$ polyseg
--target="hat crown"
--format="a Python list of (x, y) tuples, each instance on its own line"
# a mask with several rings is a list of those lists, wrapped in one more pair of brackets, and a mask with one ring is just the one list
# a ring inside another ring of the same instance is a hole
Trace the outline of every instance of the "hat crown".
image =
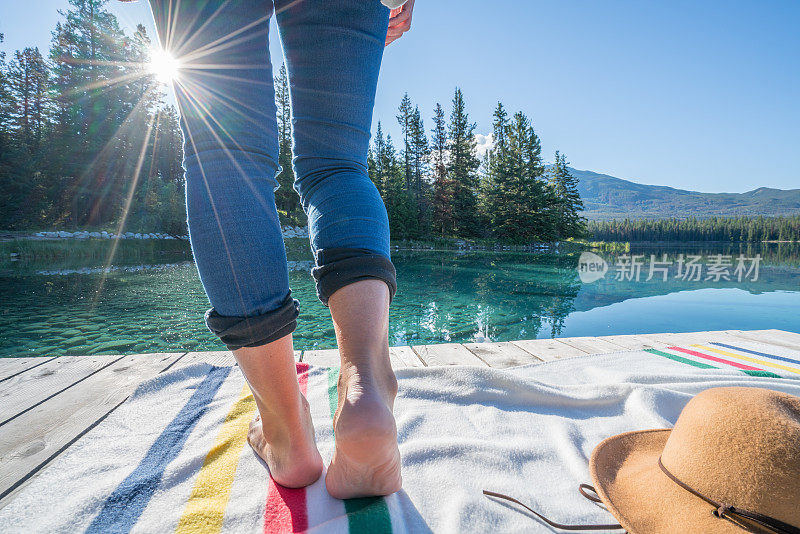
[(767, 515), (793, 525), (800, 525), (800, 398), (771, 390), (745, 387), (726, 387), (709, 389), (697, 395), (685, 406), (668, 438), (661, 456), (663, 464), (676, 478), (715, 501)]

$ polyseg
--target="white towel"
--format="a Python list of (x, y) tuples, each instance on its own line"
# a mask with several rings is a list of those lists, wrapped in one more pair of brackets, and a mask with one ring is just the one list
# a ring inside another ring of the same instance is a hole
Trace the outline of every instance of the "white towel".
[[(575, 358), (505, 370), (468, 367), (409, 368), (397, 371), (400, 390), (395, 409), (403, 464), (404, 490), (386, 498), (340, 501), (328, 496), (322, 479), (303, 490), (285, 490), (270, 482), (266, 468), (243, 440), (254, 407), (239, 369), (198, 365), (169, 372), (142, 385), (129, 400), (64, 452), (0, 511), (0, 532), (291, 532), (486, 532), (552, 531), (549, 526), (508, 504), (483, 497), (483, 488), (510, 494), (559, 523), (614, 523), (609, 513), (578, 495), (578, 483), (589, 482), (588, 457), (603, 438), (629, 430), (672, 427), (685, 403), (695, 394), (712, 386), (760, 386), (800, 396), (800, 352), (743, 342), (735, 346), (678, 347), (655, 352), (639, 351)], [(335, 400), (336, 370), (298, 364), (299, 377), (311, 404), (318, 446), (327, 464), (333, 450), (331, 400)]]

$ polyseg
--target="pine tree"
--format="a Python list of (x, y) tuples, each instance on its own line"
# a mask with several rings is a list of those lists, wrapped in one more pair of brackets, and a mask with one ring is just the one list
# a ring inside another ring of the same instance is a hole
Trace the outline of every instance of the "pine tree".
[(405, 184), (403, 164), (398, 160), (397, 153), (390, 135), (384, 137), (381, 125), (379, 121), (372, 152), (374, 173), (372, 178), (382, 195), (387, 211), (391, 233), (396, 238), (417, 237), (419, 232), (419, 223), (416, 216), (416, 210), (413, 202), (405, 188)]
[(48, 118), (48, 102), (47, 97), (49, 78), (49, 73), (42, 56), (37, 48), (28, 47), (20, 51), (16, 51), (13, 59), (9, 65), (7, 75), (11, 101), (14, 103), (10, 112), (9, 121), (11, 128), (22, 145), (20, 148), (30, 156), (39, 150)]
[(511, 214), (513, 199), (511, 168), (511, 156), (508, 144), (508, 133), (509, 123), (507, 114), (502, 103), (498, 102), (494, 112), (492, 147), (487, 153), (485, 166), (486, 170), (481, 198), (481, 211), (495, 234), (499, 237), (510, 237), (509, 232), (514, 230), (511, 224)]
[[(6, 177), (10, 171), (11, 165), (10, 143), (11, 141), (11, 116), (13, 105), (9, 84), (6, 60), (6, 53), (0, 49), (0, 177)], [(0, 32), (0, 45), (4, 40), (4, 34)], [(0, 198), (5, 195), (0, 191)]]
[(556, 150), (554, 165), (550, 168), (549, 179), (549, 185), (555, 196), (555, 200), (552, 206), (552, 211), (554, 215), (556, 237), (562, 239), (570, 237), (580, 237), (585, 234), (586, 220), (579, 214), (583, 209), (583, 204), (578, 191), (578, 180), (570, 174), (565, 156)]
[(381, 121), (378, 121), (377, 128), (373, 143), (373, 148), (371, 152), (373, 160), (373, 173), (370, 177), (386, 203), (388, 203), (387, 192), (387, 176), (388, 172), (386, 168), (388, 164), (386, 154), (387, 149), (386, 144), (386, 140), (383, 133)]
[(514, 126), (511, 132), (520, 139), (521, 151), (521, 165), (518, 175), (517, 195), (519, 199), (519, 208), (517, 212), (517, 226), (519, 230), (517, 238), (522, 241), (540, 240), (549, 241), (555, 238), (555, 230), (553, 222), (550, 216), (549, 206), (554, 200), (551, 192), (547, 187), (545, 179), (545, 168), (541, 155), (541, 145), (539, 137), (525, 115), (518, 111), (514, 118)]
[(448, 129), (448, 148), (449, 154), (448, 175), (454, 183), (452, 199), (452, 206), (454, 214), (454, 233), (460, 237), (473, 237), (479, 235), (479, 219), (477, 209), (478, 170), (480, 166), (480, 161), (477, 156), (474, 130), (476, 125), (470, 122), (461, 90), (456, 88), (452, 103), (452, 107)]
[(540, 141), (528, 119), (523, 113), (517, 111), (510, 122), (503, 105), (499, 103), (494, 113), (493, 144), (487, 158), (486, 190), (484, 194), (484, 207), (494, 235), (505, 240), (517, 242), (528, 242), (534, 240), (550, 240), (554, 236), (548, 206), (552, 199), (543, 179), (544, 167), (542, 162)]
[(183, 178), (182, 157), (182, 149), (183, 139), (179, 124), (179, 114), (174, 106), (170, 105), (158, 110), (158, 141), (154, 151), (158, 173), (165, 181), (181, 183)]
[(6, 140), (4, 151), (7, 164), (3, 165), (12, 179), (4, 181), (2, 216), (8, 226), (13, 227), (35, 216), (40, 209), (45, 198), (39, 167), (45, 155), (44, 137), (47, 129), (48, 113), (48, 100), (47, 96), (48, 76), (47, 66), (37, 48), (28, 48), (17, 50), (4, 71), (6, 99), (6, 109), (3, 120)]
[(433, 223), (434, 231), (440, 236), (449, 236), (453, 234), (455, 227), (455, 214), (453, 208), (454, 183), (449, 174), (447, 153), (449, 144), (445, 115), (441, 105), (437, 103), (434, 110), (434, 126), (431, 131), (432, 135), (431, 141), (433, 176)]
[(413, 169), (412, 158), (413, 160), (413, 149), (411, 145), (411, 132), (413, 116), (413, 107), (408, 93), (405, 93), (398, 108), (398, 114), (396, 118), (401, 128), (401, 132), (403, 136), (403, 147), (401, 150), (401, 157), (403, 161), (403, 168), (405, 183), (405, 188), (407, 193), (411, 193), (411, 188)]
[[(129, 45), (115, 17), (103, 8), (107, 0), (69, 0), (72, 8), (64, 13), (65, 21), (57, 25), (50, 54), (53, 64), (53, 86), (56, 102), (56, 137), (53, 144), (60, 152), (53, 161), (60, 176), (64, 201), (58, 201), (55, 208), (74, 225), (96, 224), (112, 219), (123, 204), (122, 192), (127, 188), (119, 181), (121, 163), (137, 165), (129, 159), (139, 151), (129, 149), (139, 143), (127, 142), (119, 133), (132, 111), (144, 111), (138, 99), (131, 99), (135, 93), (146, 94), (141, 84), (119, 82), (142, 68), (142, 62), (130, 56), (131, 52), (141, 57), (141, 53)], [(145, 131), (141, 124), (130, 122), (137, 127), (128, 129), (131, 133), (140, 135)]]
[(431, 217), (430, 185), (428, 181), (430, 149), (422, 117), (418, 106), (415, 106), (410, 125), (410, 146), (413, 156), (411, 160), (412, 166), (413, 185), (412, 189), (420, 224), (420, 231), (429, 228)]

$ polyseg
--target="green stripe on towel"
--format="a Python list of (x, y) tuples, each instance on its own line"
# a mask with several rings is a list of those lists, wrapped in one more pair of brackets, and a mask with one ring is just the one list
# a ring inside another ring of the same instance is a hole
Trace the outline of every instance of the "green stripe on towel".
[[(390, 513), (384, 497), (367, 497), (343, 500), (348, 518), (349, 530), (351, 534), (371, 533), (380, 534), (391, 534), (392, 530)], [(332, 421), (338, 406), (338, 394), (337, 390), (339, 371), (339, 367), (330, 367), (328, 371), (328, 397)]]
[(778, 378), (785, 378), (780, 375), (768, 371), (756, 370), (744, 370), (743, 372), (751, 376), (761, 377)]
[[(661, 356), (682, 363), (705, 369), (720, 369), (714, 366), (665, 352), (655, 349), (644, 349), (644, 351)], [(765, 370), (740, 370), (749, 376), (775, 378), (783, 378), (782, 376)]]
[(706, 369), (717, 369), (717, 367), (707, 364), (699, 362), (686, 358), (654, 349), (644, 349), (644, 351), (664, 357), (678, 362), (694, 366), (699, 368)]

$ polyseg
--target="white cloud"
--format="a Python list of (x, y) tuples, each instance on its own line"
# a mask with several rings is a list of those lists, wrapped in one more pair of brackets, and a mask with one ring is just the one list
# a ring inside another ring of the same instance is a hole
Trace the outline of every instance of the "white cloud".
[(480, 134), (475, 135), (477, 143), (477, 153), (480, 158), (483, 158), (487, 152), (491, 147), (493, 143), (493, 133), (486, 134), (488, 135)]

